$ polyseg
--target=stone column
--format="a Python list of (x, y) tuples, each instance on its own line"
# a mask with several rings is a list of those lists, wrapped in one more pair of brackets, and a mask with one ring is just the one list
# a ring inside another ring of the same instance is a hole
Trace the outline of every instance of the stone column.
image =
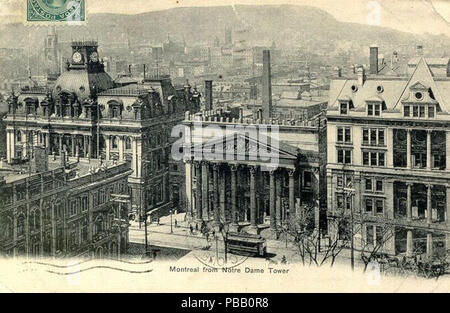
[(11, 134), (10, 130), (7, 130), (6, 133), (6, 139), (7, 155), (7, 162), (10, 163), (11, 163), (12, 159), (11, 161), (11, 141), (10, 134)]
[(432, 131), (431, 130), (427, 130), (427, 143), (426, 147), (427, 149), (427, 153), (426, 166), (427, 170), (431, 170), (432, 166), (431, 153), (431, 135)]
[(47, 154), (51, 154), (52, 152), (50, 137), (50, 132), (48, 133), (44, 133), (45, 139), (45, 145), (47, 149)]
[(407, 129), (407, 167), (409, 170), (412, 166), (411, 165), (411, 129)]
[(51, 228), (52, 250), (51, 248), (52, 257), (56, 257), (56, 242), (57, 238), (56, 229), (56, 214), (55, 203), (56, 199), (52, 199), (51, 206)]
[(122, 161), (124, 160), (124, 138), (123, 136), (119, 136), (119, 143), (118, 141), (119, 148), (118, 146), (119, 150), (119, 160)]
[(250, 169), (250, 220), (251, 226), (257, 226), (256, 221), (257, 214), (256, 209), (256, 172), (257, 168), (255, 166), (251, 166)]
[(237, 165), (232, 164), (231, 167), (231, 222), (232, 224), (236, 224), (238, 220), (237, 219), (237, 209), (236, 211), (237, 203), (237, 169), (238, 169)]
[(194, 216), (193, 212), (192, 199), (192, 161), (190, 160), (186, 160), (185, 163), (185, 179), (186, 199), (186, 208), (187, 214), (191, 216), (192, 217)]
[(106, 160), (110, 160), (110, 137), (111, 136), (107, 135), (105, 137), (105, 142), (106, 154), (105, 158)]
[(407, 182), (406, 184), (407, 188), (407, 199), (406, 203), (407, 209), (406, 207), (407, 215), (407, 221), (411, 221), (412, 219), (412, 213), (411, 196), (411, 191), (412, 183)]
[(214, 213), (214, 219), (216, 223), (220, 223), (220, 210), (219, 191), (219, 187), (220, 189), (219, 182), (219, 164), (214, 162), (213, 167), (213, 180), (214, 190), (213, 188), (214, 196), (214, 209), (213, 207)]
[(209, 217), (210, 206), (209, 195), (209, 164), (205, 162), (202, 162), (202, 206), (203, 214), (202, 212), (203, 219), (208, 219)]
[[(291, 215), (294, 214), (295, 210), (295, 204), (294, 185), (294, 176), (295, 170), (291, 169), (288, 170), (289, 180), (289, 216), (293, 216)], [(286, 221), (288, 218), (286, 213), (285, 218)]]
[(447, 171), (449, 171), (450, 169), (450, 130), (447, 130), (446, 133), (446, 166)]
[(430, 224), (432, 223), (432, 195), (431, 190), (432, 192), (432, 186), (431, 184), (427, 184), (427, 223)]
[(58, 134), (59, 140), (59, 155), (62, 156), (62, 152), (63, 148), (62, 142), (63, 134)]
[[(13, 211), (13, 257), (16, 258), (17, 256), (17, 231), (18, 227), (17, 216), (17, 208), (14, 208)], [(14, 189), (14, 184), (13, 186), (13, 191)]]
[(276, 221), (277, 225), (281, 225), (282, 220), (281, 207), (282, 186), (283, 172), (278, 171), (275, 175), (275, 184), (276, 204)]
[(202, 203), (203, 205), (202, 198), (202, 180), (201, 167), (201, 163), (199, 162), (194, 162), (195, 166), (196, 184), (196, 194), (195, 201), (196, 199), (195, 207), (195, 211), (194, 211), (196, 219), (201, 220), (202, 218)]
[(426, 252), (427, 258), (431, 258), (433, 254), (433, 240), (432, 233), (427, 233), (426, 246)]
[[(446, 217), (445, 215), (447, 225), (450, 226), (450, 184), (449, 182), (446, 186)], [(450, 250), (450, 247), (449, 248)]]
[(76, 139), (75, 135), (71, 135), (71, 155), (72, 157), (75, 156), (75, 155), (76, 150), (75, 152), (76, 141), (75, 143)]
[(413, 244), (413, 233), (411, 229), (407, 229), (407, 245), (406, 256), (411, 257), (413, 254), (414, 245)]
[(93, 157), (92, 150), (92, 137), (90, 136), (87, 137), (88, 145), (88, 157), (89, 159)]
[(270, 206), (270, 225), (271, 229), (276, 229), (276, 217), (275, 198), (275, 172), (274, 170), (270, 170), (269, 174), (270, 196), (269, 194), (270, 200), (269, 198)]

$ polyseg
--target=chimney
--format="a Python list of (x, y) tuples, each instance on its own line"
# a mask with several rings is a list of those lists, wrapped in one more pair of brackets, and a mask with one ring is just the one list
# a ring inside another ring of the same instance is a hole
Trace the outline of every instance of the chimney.
[(270, 50), (263, 50), (263, 65), (262, 88), (262, 114), (264, 120), (270, 120), (272, 116), (272, 91), (271, 80), (270, 57)]
[(205, 80), (205, 110), (212, 110), (213, 108), (213, 99), (212, 84), (212, 80)]
[(334, 71), (335, 70), (336, 77), (342, 77), (342, 71), (340, 67), (335, 67)]
[(378, 47), (375, 45), (371, 45), (370, 48), (370, 74), (373, 75), (377, 75), (378, 73)]
[(417, 45), (416, 48), (416, 54), (418, 57), (422, 57), (423, 55), (423, 45)]
[(365, 79), (365, 71), (362, 65), (356, 69), (357, 81), (359, 86), (363, 86)]

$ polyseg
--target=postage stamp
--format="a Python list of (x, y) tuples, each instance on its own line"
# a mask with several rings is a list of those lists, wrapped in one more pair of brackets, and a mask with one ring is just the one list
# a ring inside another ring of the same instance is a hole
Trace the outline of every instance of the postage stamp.
[(27, 22), (56, 22), (79, 21), (85, 21), (85, 0), (27, 0)]

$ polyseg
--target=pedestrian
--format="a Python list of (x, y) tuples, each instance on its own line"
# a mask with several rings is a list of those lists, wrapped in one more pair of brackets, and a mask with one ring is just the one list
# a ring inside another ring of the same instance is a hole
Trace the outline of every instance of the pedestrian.
[(160, 218), (158, 216), (157, 221), (157, 226), (161, 225), (160, 224)]
[(195, 231), (198, 232), (198, 224), (196, 224), (195, 227)]
[(175, 219), (174, 224), (174, 225), (176, 229), (178, 225), (177, 224), (177, 219)]
[(190, 234), (193, 235), (193, 227), (194, 226), (190, 225)]
[(215, 238), (215, 231), (213, 229), (212, 233), (212, 237)]

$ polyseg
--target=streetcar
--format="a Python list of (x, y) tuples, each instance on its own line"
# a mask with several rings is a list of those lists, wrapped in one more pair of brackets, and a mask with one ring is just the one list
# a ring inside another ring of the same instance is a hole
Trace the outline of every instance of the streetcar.
[(227, 237), (226, 241), (227, 245), (227, 252), (240, 255), (251, 256), (255, 256), (264, 257), (267, 251), (266, 240), (260, 235), (256, 235), (244, 233), (230, 232)]

